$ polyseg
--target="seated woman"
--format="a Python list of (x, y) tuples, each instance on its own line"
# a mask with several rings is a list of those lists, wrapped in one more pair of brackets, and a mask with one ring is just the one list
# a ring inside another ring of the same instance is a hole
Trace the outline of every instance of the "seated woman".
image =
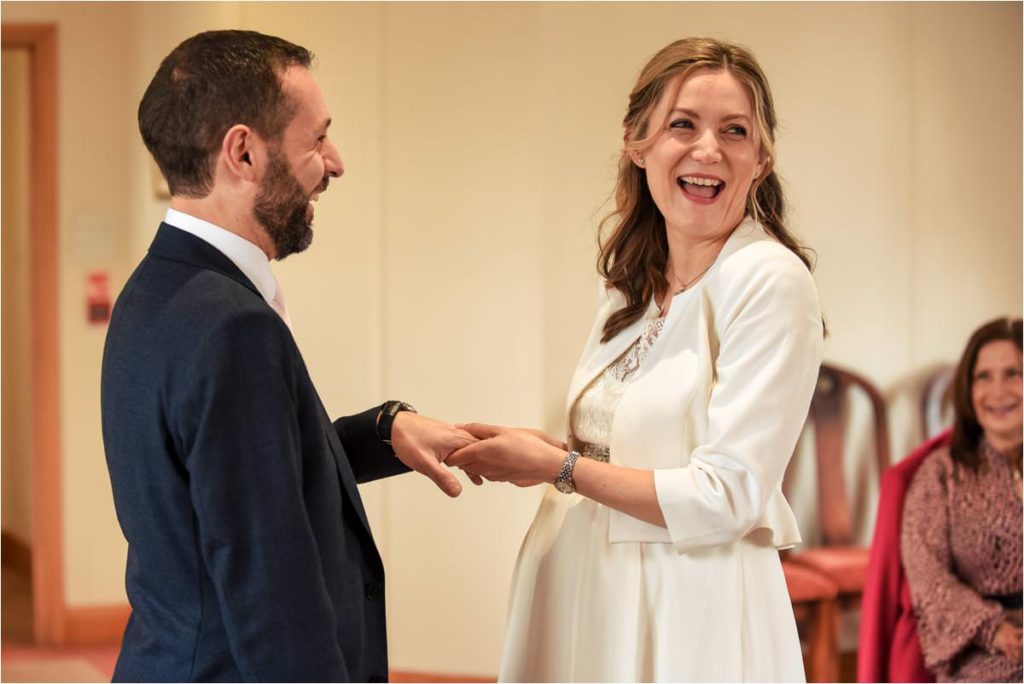
[(988, 322), (973, 334), (957, 368), (953, 386), (955, 418), (951, 445), (928, 456), (919, 468), (908, 491), (902, 520), (901, 552), (918, 625), (918, 633), (925, 661), (939, 681), (1021, 682), (1022, 566), (1021, 462), (1022, 454), (1022, 319), (1003, 319)]

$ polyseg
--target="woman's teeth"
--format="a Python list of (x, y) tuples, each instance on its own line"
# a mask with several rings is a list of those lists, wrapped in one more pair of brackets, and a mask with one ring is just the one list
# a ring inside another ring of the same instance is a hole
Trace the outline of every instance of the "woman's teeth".
[(723, 180), (698, 177), (689, 177), (685, 176), (679, 178), (678, 181), (684, 192), (704, 198), (715, 198), (724, 186)]
[(716, 186), (721, 185), (722, 181), (717, 179), (694, 177), (682, 177), (683, 182), (695, 185), (710, 186)]

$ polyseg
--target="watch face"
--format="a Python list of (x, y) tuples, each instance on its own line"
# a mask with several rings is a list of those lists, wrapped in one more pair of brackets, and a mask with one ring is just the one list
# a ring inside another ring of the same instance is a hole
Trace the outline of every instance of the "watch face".
[(571, 482), (567, 481), (559, 480), (554, 483), (555, 488), (560, 492), (566, 494), (570, 494), (574, 492), (574, 487)]

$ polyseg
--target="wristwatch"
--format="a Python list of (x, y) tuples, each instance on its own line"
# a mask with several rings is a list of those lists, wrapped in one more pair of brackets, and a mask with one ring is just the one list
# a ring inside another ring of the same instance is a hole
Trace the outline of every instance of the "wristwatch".
[(394, 400), (389, 400), (382, 405), (379, 419), (377, 425), (378, 435), (383, 443), (390, 446), (392, 442), (391, 436), (393, 424), (395, 417), (399, 412), (406, 411), (416, 413), (416, 409), (412, 405), (405, 402)]
[(566, 457), (559, 475), (554, 482), (555, 488), (560, 492), (566, 494), (571, 494), (575, 491), (575, 487), (572, 476), (577, 461), (582, 455), (577, 451), (569, 451)]

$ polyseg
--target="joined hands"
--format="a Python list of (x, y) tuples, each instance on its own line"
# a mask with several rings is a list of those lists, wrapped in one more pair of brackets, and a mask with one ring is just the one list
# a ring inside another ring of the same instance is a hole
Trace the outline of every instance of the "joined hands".
[(449, 497), (458, 497), (462, 490), (461, 482), (443, 465), (461, 468), (475, 485), (482, 485), (484, 480), (511, 483), (521, 487), (527, 487), (555, 480), (560, 472), (567, 451), (565, 443), (539, 430), (506, 427), (480, 423), (453, 425), (412, 412), (402, 411), (395, 416), (392, 431), (392, 445), (398, 459), (411, 469), (428, 477)]
[(538, 430), (506, 427), (478, 423), (455, 426), (479, 440), (460, 448), (451, 454), (446, 461), (447, 465), (458, 467), (464, 471), (474, 484), (479, 485), (485, 480), (511, 483), (521, 487), (527, 487), (546, 482), (553, 482), (559, 474), (566, 454), (566, 444)]

